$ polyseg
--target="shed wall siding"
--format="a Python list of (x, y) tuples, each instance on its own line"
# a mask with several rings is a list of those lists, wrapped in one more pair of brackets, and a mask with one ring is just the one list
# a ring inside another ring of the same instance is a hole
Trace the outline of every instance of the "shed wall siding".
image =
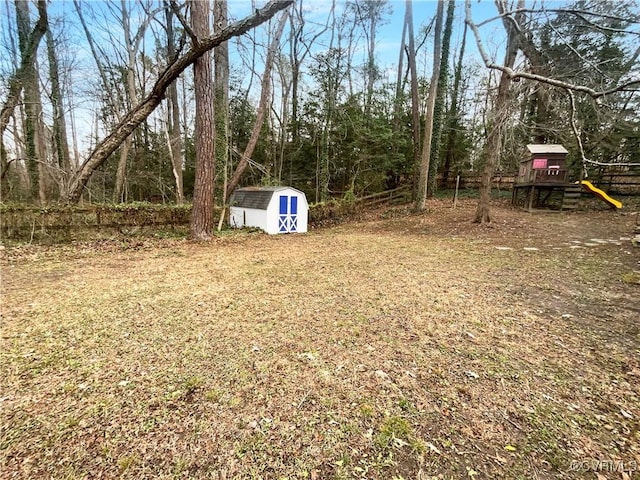
[(260, 228), (266, 231), (268, 227), (267, 222), (266, 210), (253, 209), (236, 207), (230, 207), (230, 222), (232, 226), (237, 228), (250, 227)]

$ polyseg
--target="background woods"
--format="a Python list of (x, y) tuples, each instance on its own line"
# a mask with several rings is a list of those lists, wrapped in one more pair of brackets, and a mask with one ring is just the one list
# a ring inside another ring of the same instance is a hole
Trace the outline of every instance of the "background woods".
[(470, 175), (484, 172), (477, 221), (489, 221), (488, 200), (494, 171), (514, 172), (526, 143), (561, 143), (570, 150), (569, 164), (575, 179), (583, 172), (640, 169), (639, 65), (640, 11), (636, 1), (582, 0), (563, 4), (497, 1), (475, 4), (442, 0), (434, 2), (371, 0), (329, 1), (320, 5), (306, 0), (241, 5), (218, 0), (199, 12), (197, 2), (139, 0), (54, 2), (13, 0), (1, 3), (0, 69), (1, 201), (45, 204), (59, 201), (180, 203), (191, 200), (201, 222), (192, 235), (205, 238), (213, 227), (213, 204), (223, 205), (235, 186), (250, 184), (288, 184), (305, 192), (311, 201), (359, 197), (405, 185), (415, 188), (417, 207), (424, 208), (424, 198), (445, 187), (459, 173)]

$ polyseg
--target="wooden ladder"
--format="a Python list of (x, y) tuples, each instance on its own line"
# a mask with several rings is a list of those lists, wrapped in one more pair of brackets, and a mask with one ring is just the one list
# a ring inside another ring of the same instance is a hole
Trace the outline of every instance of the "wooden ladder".
[(577, 208), (580, 199), (582, 188), (581, 184), (570, 184), (565, 186), (562, 205), (561, 210), (573, 210)]

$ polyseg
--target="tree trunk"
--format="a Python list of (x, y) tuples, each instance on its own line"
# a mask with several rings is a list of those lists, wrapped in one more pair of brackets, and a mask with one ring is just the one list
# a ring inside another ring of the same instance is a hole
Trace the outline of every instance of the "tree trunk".
[[(24, 125), (24, 140), (26, 147), (26, 163), (30, 185), (29, 191), (31, 200), (38, 198), (42, 204), (46, 201), (46, 190), (43, 164), (45, 158), (42, 122), (42, 107), (40, 95), (39, 79), (36, 67), (36, 58), (25, 68), (22, 80), (25, 110)], [(15, 0), (16, 18), (18, 31), (19, 45), (22, 57), (28, 54), (29, 40), (31, 29), (29, 9), (29, 3), (25, 1)]]
[(57, 166), (61, 174), (59, 175), (60, 191), (60, 197), (63, 198), (66, 193), (66, 186), (68, 183), (68, 179), (71, 174), (71, 166), (64, 111), (63, 101), (61, 88), (57, 55), (56, 56), (54, 37), (49, 26), (46, 33), (47, 52), (49, 67), (49, 75), (51, 83), (51, 99), (53, 122), (53, 139), (57, 162)]
[(434, 112), (438, 87), (440, 63), (441, 51), (441, 38), (444, 13), (444, 0), (438, 0), (438, 4), (435, 28), (434, 45), (434, 56), (433, 69), (429, 92), (425, 124), (425, 130), (419, 175), (416, 208), (419, 211), (424, 211), (426, 207), (427, 191), (433, 129), (434, 116)]
[(256, 114), (256, 118), (251, 135), (241, 159), (229, 181), (226, 192), (226, 197), (227, 201), (235, 189), (236, 189), (245, 170), (248, 165), (258, 140), (263, 124), (268, 102), (270, 98), (270, 78), (273, 61), (278, 50), (279, 44), (288, 16), (286, 12), (281, 15), (276, 32), (269, 46), (267, 56), (265, 60), (265, 68), (261, 83), (261, 94)]
[[(184, 203), (183, 170), (183, 146), (180, 128), (180, 110), (178, 98), (177, 83), (175, 80), (169, 86), (167, 90), (168, 101), (167, 114), (167, 119), (169, 143), (169, 147), (176, 190), (175, 192), (177, 205)], [(167, 0), (164, 0), (167, 29), (167, 53), (169, 62), (175, 61), (175, 37), (173, 27), (173, 12)]]
[[(229, 61), (228, 46), (225, 41), (214, 49), (215, 81), (214, 79), (215, 141), (215, 153), (216, 163), (225, 173), (225, 179), (228, 168), (229, 152)], [(213, 12), (214, 16), (214, 33), (218, 33), (228, 26), (227, 0), (218, 0), (214, 2)], [(223, 180), (222, 190), (223, 204), (226, 202), (226, 186)]]
[[(211, 69), (211, 55), (208, 50), (194, 62), (195, 126), (194, 133), (195, 155), (195, 179), (193, 197), (193, 206), (190, 231), (192, 239), (202, 241), (210, 238), (214, 228), (213, 207), (214, 207), (215, 143), (213, 100), (213, 77)], [(191, 8), (191, 24), (195, 35), (199, 38), (206, 38), (209, 34), (209, 3), (201, 0), (192, 0), (190, 4)]]
[(443, 187), (446, 188), (450, 172), (451, 166), (455, 157), (455, 153), (456, 141), (458, 137), (458, 128), (459, 124), (458, 111), (458, 102), (460, 86), (462, 74), (462, 62), (465, 50), (467, 29), (467, 25), (465, 24), (459, 56), (454, 75), (454, 82), (452, 95), (450, 109), (447, 115), (448, 121), (448, 125), (447, 140), (445, 152), (445, 160), (442, 183)]
[[(502, 134), (508, 111), (509, 90), (511, 83), (510, 75), (503, 71), (500, 78), (497, 95), (489, 119), (489, 126), (488, 135), (483, 148), (483, 154), (485, 162), (482, 172), (478, 203), (475, 214), (474, 223), (487, 223), (491, 222), (490, 207), (491, 179), (501, 154)], [(517, 34), (513, 26), (505, 22), (508, 34), (504, 65), (509, 68), (513, 68), (518, 50)], [(503, 0), (495, 0), (500, 12), (506, 11)], [(519, 0), (517, 9), (524, 8), (524, 0)], [(467, 2), (467, 15), (470, 19), (470, 7)]]
[(290, 40), (290, 56), (292, 84), (291, 101), (292, 110), (291, 118), (292, 144), (297, 147), (299, 136), (299, 112), (298, 114), (299, 104), (298, 96), (299, 94), (298, 89), (300, 74), (301, 61), (299, 57), (298, 47), (304, 26), (302, 6), (302, 1), (300, 1), (294, 11), (300, 22), (300, 26), (295, 28), (294, 15), (290, 16), (291, 31)]
[(413, 23), (412, 0), (406, 0), (405, 23), (408, 29), (408, 47), (407, 54), (409, 67), (410, 71), (411, 85), (413, 136), (413, 151), (414, 163), (415, 169), (420, 164), (420, 118), (419, 105), (418, 84), (416, 60), (415, 40), (414, 33)]
[(402, 114), (402, 98), (404, 84), (403, 83), (404, 61), (407, 30), (407, 26), (406, 13), (403, 24), (399, 54), (396, 83), (394, 107), (394, 118), (393, 129), (394, 133), (398, 133), (400, 129), (400, 125)]
[(442, 41), (442, 53), (440, 61), (440, 68), (436, 99), (433, 117), (433, 133), (431, 145), (431, 150), (428, 185), (428, 196), (432, 197), (437, 187), (437, 176), (440, 159), (440, 141), (445, 108), (445, 99), (447, 87), (449, 71), (449, 52), (455, 6), (455, 0), (449, 0), (448, 4), (447, 15)]
[[(136, 38), (132, 38), (131, 33), (129, 14), (126, 5), (125, 0), (121, 0), (121, 6), (122, 22), (125, 45), (127, 52), (127, 62), (124, 105), (124, 109), (128, 110), (137, 103), (137, 92), (135, 80), (136, 58), (142, 34), (146, 28), (145, 22), (140, 26)], [(134, 145), (133, 134), (124, 140), (120, 153), (116, 177), (116, 186), (114, 194), (114, 198), (116, 202), (127, 202), (126, 188), (128, 159), (131, 149)], [(136, 142), (137, 147), (140, 142)]]
[(374, 0), (370, 2), (371, 14), (368, 37), (369, 42), (368, 46), (367, 73), (366, 98), (365, 107), (365, 116), (368, 122), (371, 110), (376, 76), (375, 54), (376, 36), (377, 25), (379, 20), (381, 9), (383, 2), (379, 0)]
[[(39, 0), (37, 4), (39, 15), (38, 21), (30, 32), (26, 33), (26, 38), (20, 39), (20, 64), (15, 73), (9, 78), (8, 85), (8, 93), (0, 111), (0, 155), (0, 170), (6, 175), (9, 166), (4, 145), (4, 134), (9, 124), (9, 121), (19, 103), (25, 80), (34, 69), (34, 63), (36, 59), (39, 44), (48, 27), (48, 22), (46, 6), (46, 0)], [(4, 199), (4, 195), (8, 188), (5, 176), (0, 180), (1, 190), (0, 194)]]
[(223, 31), (198, 41), (183, 55), (167, 66), (157, 79), (150, 92), (144, 99), (128, 112), (108, 136), (99, 143), (82, 165), (73, 181), (67, 198), (69, 203), (74, 203), (78, 201), (90, 177), (122, 143), (133, 131), (139, 125), (154, 111), (161, 102), (169, 85), (188, 67), (204, 54), (221, 43), (233, 37), (241, 35), (258, 25), (265, 22), (279, 11), (288, 7), (294, 0), (272, 0), (261, 9), (256, 10), (253, 14), (231, 25)]

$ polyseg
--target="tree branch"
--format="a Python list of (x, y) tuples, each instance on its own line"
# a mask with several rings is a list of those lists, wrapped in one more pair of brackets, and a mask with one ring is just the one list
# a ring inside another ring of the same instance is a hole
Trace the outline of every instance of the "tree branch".
[(176, 0), (171, 0), (170, 5), (173, 12), (179, 20), (185, 31), (189, 36), (194, 44), (197, 44), (199, 40), (196, 34), (194, 33), (189, 24), (180, 11), (180, 9), (175, 1)]
[(279, 11), (289, 7), (295, 0), (271, 0), (267, 5), (257, 10), (251, 15), (206, 38), (200, 39), (198, 43), (194, 43), (188, 51), (174, 62), (167, 66), (157, 79), (148, 95), (125, 115), (108, 136), (98, 144), (79, 170), (70, 187), (67, 202), (74, 203), (78, 201), (93, 172), (104, 163), (107, 159), (119, 146), (155, 109), (161, 102), (169, 85), (188, 67), (208, 51), (233, 37), (239, 36), (270, 19)]
[[(521, 78), (528, 79), (547, 84), (560, 88), (584, 93), (597, 100), (602, 97), (621, 91), (629, 91), (630, 87), (640, 85), (640, 78), (634, 78), (606, 90), (595, 90), (589, 87), (582, 85), (578, 85), (537, 74), (526, 72), (519, 72), (509, 67), (495, 63), (489, 56), (484, 46), (478, 27), (474, 22), (472, 18), (470, 0), (466, 0), (465, 5), (466, 16), (465, 21), (474, 34), (480, 55), (486, 67), (492, 69), (498, 70), (508, 75), (510, 79)], [(495, 18), (503, 18), (509, 12), (506, 12)], [(519, 9), (516, 11), (527, 10), (525, 9)], [(635, 87), (632, 91), (639, 90)]]
[[(522, 8), (501, 12), (503, 13), (485, 20), (477, 24), (478, 28), (492, 22), (505, 16), (509, 16), (520, 13), (537, 13), (546, 12), (571, 14), (577, 16), (588, 23), (593, 23), (582, 16), (584, 15), (590, 15), (596, 17), (625, 22), (632, 24), (636, 24), (640, 23), (640, 18), (635, 18), (631, 19), (612, 15), (598, 13), (577, 9), (553, 9), (543, 8), (539, 9)], [(640, 35), (640, 32), (637, 32), (622, 30), (622, 32)]]

